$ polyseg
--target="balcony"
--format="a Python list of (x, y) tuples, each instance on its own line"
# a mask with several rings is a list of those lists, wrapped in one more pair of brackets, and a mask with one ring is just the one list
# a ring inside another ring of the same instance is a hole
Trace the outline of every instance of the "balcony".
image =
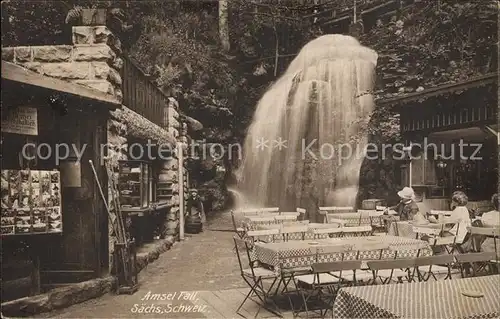
[(123, 104), (135, 112), (162, 128), (166, 128), (168, 124), (168, 118), (164, 110), (168, 103), (168, 98), (149, 78), (129, 57), (123, 56), (123, 62), (122, 75), (123, 83), (122, 88), (123, 100)]

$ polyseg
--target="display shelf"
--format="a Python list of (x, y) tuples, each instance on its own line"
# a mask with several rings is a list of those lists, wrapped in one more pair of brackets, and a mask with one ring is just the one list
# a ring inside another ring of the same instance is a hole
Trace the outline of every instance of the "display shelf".
[(118, 187), (120, 191), (120, 202), (123, 210), (135, 210), (139, 209), (141, 210), (146, 209), (150, 206), (151, 198), (151, 188), (152, 181), (150, 177), (151, 173), (151, 165), (148, 161), (132, 160), (125, 161), (119, 161), (119, 176)]

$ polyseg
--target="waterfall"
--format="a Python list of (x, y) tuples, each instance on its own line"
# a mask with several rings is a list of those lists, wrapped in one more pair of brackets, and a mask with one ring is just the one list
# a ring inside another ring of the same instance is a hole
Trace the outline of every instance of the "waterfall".
[(234, 199), (233, 205), (232, 209), (236, 211), (246, 209), (256, 208), (250, 205), (246, 199), (245, 195), (240, 191), (234, 188), (228, 186), (228, 190), (232, 195)]
[[(301, 198), (314, 191), (320, 206), (353, 206), (357, 195), (360, 169), (367, 143), (366, 124), (374, 107), (372, 92), (374, 84), (377, 53), (371, 49), (361, 46), (354, 37), (334, 34), (321, 36), (305, 45), (283, 75), (265, 93), (258, 103), (254, 117), (247, 134), (243, 151), (244, 157), (238, 173), (240, 177), (239, 188), (251, 203), (261, 206), (288, 206), (292, 208), (300, 205)], [(313, 189), (305, 189), (306, 185), (313, 185)]]

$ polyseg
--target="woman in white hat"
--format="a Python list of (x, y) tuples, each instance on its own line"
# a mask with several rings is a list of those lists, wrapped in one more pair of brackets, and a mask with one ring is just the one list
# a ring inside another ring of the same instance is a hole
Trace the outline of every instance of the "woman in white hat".
[(389, 208), (396, 211), (400, 217), (400, 220), (404, 221), (409, 220), (414, 220), (415, 216), (419, 215), (419, 209), (416, 203), (414, 190), (410, 187), (405, 187), (397, 193), (401, 200), (397, 205)]

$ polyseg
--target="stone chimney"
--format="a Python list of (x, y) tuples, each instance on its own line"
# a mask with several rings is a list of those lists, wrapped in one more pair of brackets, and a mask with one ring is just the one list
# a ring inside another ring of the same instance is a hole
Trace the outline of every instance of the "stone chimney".
[(120, 41), (104, 26), (77, 26), (72, 28), (73, 45), (22, 46), (2, 48), (2, 60), (14, 63), (44, 75), (72, 82), (104, 92), (115, 98), (118, 102), (122, 102), (122, 81), (120, 73), (124, 61), (120, 58), (121, 50)]

